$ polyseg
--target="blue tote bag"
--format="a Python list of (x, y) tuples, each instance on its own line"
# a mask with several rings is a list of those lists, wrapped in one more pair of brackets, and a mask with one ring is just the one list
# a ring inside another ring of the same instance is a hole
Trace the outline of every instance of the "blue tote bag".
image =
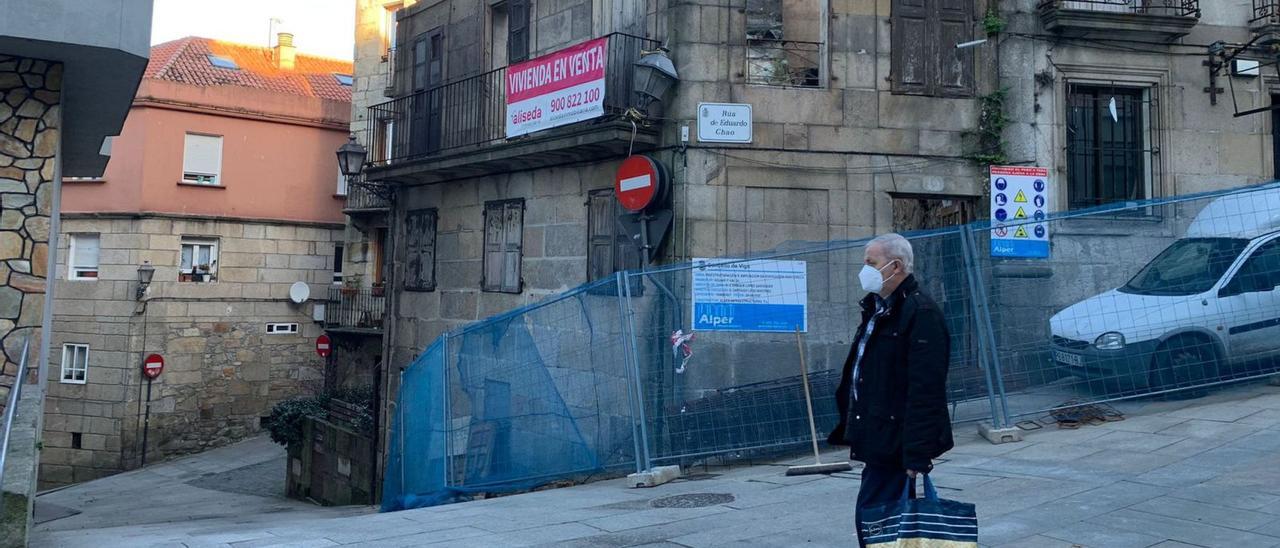
[(862, 513), (861, 533), (868, 547), (887, 548), (977, 548), (978, 529), (975, 505), (957, 501), (941, 499), (928, 475), (924, 475), (925, 498), (912, 498), (909, 492), (915, 480), (908, 482), (899, 501), (867, 508)]

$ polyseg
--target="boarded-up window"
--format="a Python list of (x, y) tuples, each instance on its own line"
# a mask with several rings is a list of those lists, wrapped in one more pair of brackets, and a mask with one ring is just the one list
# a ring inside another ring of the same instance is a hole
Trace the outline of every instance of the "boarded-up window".
[(973, 35), (974, 0), (893, 0), (891, 15), (892, 28), (891, 69), (894, 93), (950, 97), (972, 96), (974, 87), (974, 48), (957, 49), (956, 45), (970, 41)]
[(507, 54), (509, 63), (517, 63), (529, 59), (529, 40), (530, 0), (509, 0), (508, 5), (508, 19)]
[(435, 271), (435, 254), (436, 232), (438, 214), (436, 208), (409, 210), (406, 216), (406, 267), (404, 289), (411, 291), (432, 291), (436, 288)]
[(618, 271), (639, 268), (639, 253), (619, 224), (618, 217), (622, 212), (611, 188), (590, 192), (588, 199), (588, 280), (592, 281), (609, 276)]
[(484, 213), (484, 248), (482, 290), (495, 292), (518, 293), (522, 292), (521, 264), (522, 252), (524, 199), (519, 199), (486, 202)]

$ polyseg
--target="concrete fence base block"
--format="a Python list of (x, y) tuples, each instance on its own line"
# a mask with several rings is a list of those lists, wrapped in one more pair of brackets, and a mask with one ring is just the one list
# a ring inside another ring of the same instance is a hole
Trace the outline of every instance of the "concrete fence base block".
[(1280, 386), (1280, 375), (1274, 375), (1269, 378), (1269, 385), (1274, 386)]
[(672, 481), (680, 477), (681, 471), (679, 466), (663, 466), (649, 469), (645, 471), (631, 474), (628, 475), (628, 484), (638, 488), (642, 488), (655, 487)]
[(993, 444), (1013, 443), (1022, 441), (1022, 431), (1018, 428), (1014, 427), (1004, 428), (995, 428), (991, 423), (979, 423), (978, 428), (979, 434)]

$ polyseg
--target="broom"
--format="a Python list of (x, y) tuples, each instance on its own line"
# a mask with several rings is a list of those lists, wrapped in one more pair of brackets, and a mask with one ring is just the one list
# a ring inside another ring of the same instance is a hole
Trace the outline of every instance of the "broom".
[(791, 466), (786, 471), (786, 476), (792, 476), (814, 474), (828, 474), (853, 470), (849, 462), (832, 463), (824, 464), (821, 460), (810, 392), (810, 388), (807, 375), (807, 366), (800, 327), (796, 327), (796, 336), (799, 349), (801, 371), (812, 442), (815, 460), (815, 464)]

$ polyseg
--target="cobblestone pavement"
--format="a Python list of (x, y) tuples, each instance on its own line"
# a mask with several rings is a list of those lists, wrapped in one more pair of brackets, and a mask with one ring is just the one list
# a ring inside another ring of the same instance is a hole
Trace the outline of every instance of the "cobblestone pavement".
[[(646, 490), (629, 489), (619, 480), (431, 508), (376, 515), (349, 515), (369, 510), (315, 508), (278, 498), (204, 489), (188, 483), (195, 477), (263, 463), (236, 461), (234, 450), (165, 464), (174, 472), (161, 472), (159, 466), (44, 495), (39, 499), (84, 512), (38, 526), (32, 546), (84, 547), (145, 546), (231, 547), (302, 546), (636, 546), (659, 547), (757, 546), (850, 546), (858, 471), (830, 476), (784, 477), (785, 463), (708, 469), (709, 473)], [(978, 438), (971, 424), (957, 427), (957, 446), (934, 473), (943, 496), (978, 504), (983, 546), (1052, 547), (1267, 547), (1280, 545), (1280, 388), (1254, 383), (1190, 401), (1117, 403), (1128, 419), (1074, 430), (1047, 428), (1029, 432), (1022, 443), (992, 445)], [(698, 495), (690, 498), (656, 501), (677, 495)]]

